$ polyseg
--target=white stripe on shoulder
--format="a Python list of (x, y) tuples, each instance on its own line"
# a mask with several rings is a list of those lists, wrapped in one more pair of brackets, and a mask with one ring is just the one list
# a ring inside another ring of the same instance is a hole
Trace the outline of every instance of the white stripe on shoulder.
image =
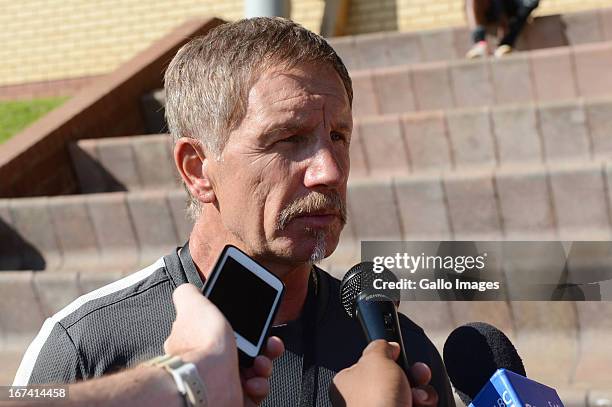
[(165, 266), (164, 258), (160, 258), (153, 264), (141, 270), (79, 297), (54, 315), (46, 319), (41, 329), (26, 351), (23, 357), (14, 379), (13, 386), (26, 386), (30, 379), (35, 364), (42, 348), (49, 336), (56, 323), (90, 301), (104, 297), (113, 293), (129, 287), (145, 279), (151, 275), (157, 270)]

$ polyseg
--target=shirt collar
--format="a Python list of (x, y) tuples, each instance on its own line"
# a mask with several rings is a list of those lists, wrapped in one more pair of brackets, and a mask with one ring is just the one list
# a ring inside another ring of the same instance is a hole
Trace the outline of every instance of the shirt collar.
[(194, 263), (189, 250), (189, 240), (181, 247), (177, 247), (174, 252), (164, 257), (167, 272), (176, 287), (187, 282), (192, 284), (202, 291), (204, 284), (203, 278), (200, 275)]

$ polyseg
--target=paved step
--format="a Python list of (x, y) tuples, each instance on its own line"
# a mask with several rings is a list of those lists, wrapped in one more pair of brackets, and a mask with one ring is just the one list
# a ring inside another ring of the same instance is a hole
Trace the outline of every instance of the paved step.
[(133, 270), (142, 265), (146, 265), (186, 241), (192, 226), (185, 216), (185, 192), (179, 188), (167, 191), (163, 190), (49, 197), (44, 197), (0, 200), (0, 240), (7, 243), (0, 246), (0, 270), (15, 269), (98, 271), (110, 268), (122, 270)]
[(458, 171), (475, 167), (502, 167), (519, 164), (553, 163), (568, 160), (589, 160), (612, 155), (612, 98), (602, 98), (584, 101), (576, 100), (565, 102), (530, 104), (518, 104), (489, 108), (475, 108), (403, 114), (393, 114), (367, 118), (356, 122), (353, 138), (351, 162), (353, 176), (419, 173), (429, 171)]
[[(351, 71), (354, 94), (353, 114), (356, 119), (363, 119), (369, 115), (399, 114), (418, 111), (447, 110), (475, 107), (487, 107), (517, 104), (566, 101), (581, 97), (585, 98), (602, 97), (612, 94), (612, 70), (607, 68), (612, 65), (612, 41), (536, 50), (512, 55), (499, 59), (489, 58), (477, 60), (450, 60)], [(164, 99), (163, 93), (158, 92), (147, 97), (155, 99), (155, 110), (148, 115), (157, 117), (151, 127), (162, 128)]]
[[(612, 355), (609, 351), (609, 344), (612, 339), (612, 302), (416, 302), (404, 301), (399, 309), (424, 327), (441, 351), (445, 339), (455, 327), (471, 321), (485, 321), (493, 324), (508, 334), (522, 356), (530, 377), (558, 388), (573, 386), (600, 386), (605, 389), (612, 381)], [(6, 384), (16, 369), (21, 354), (38, 331), (45, 318), (53, 314), (81, 295), (122, 277), (124, 273), (93, 274), (89, 273), (38, 273), (22, 272), (4, 272), (0, 274), (0, 288), (3, 300), (0, 304), (0, 317), (3, 341), (0, 346), (0, 355), (5, 363), (0, 380), (0, 384)]]
[[(488, 108), (474, 108), (375, 116), (356, 121), (351, 146), (351, 173), (353, 179), (373, 175), (421, 173), (425, 171), (460, 170), (476, 167), (496, 167), (527, 163), (552, 163), (569, 159), (588, 160), (612, 156), (612, 98), (596, 98), (583, 101), (551, 102), (536, 104), (518, 104)], [(171, 156), (171, 138), (168, 134), (130, 137), (82, 140), (71, 146), (71, 153), (82, 192), (86, 193), (122, 190), (167, 189), (179, 186), (177, 171)]]
[(474, 240), (609, 240), (611, 236), (610, 203), (611, 162), (569, 162), (561, 164), (527, 165), (464, 171), (363, 178), (350, 183), (348, 193), (348, 222), (343, 233), (339, 248), (324, 264), (335, 272), (343, 272), (359, 261), (360, 251), (359, 242), (372, 240), (411, 241)]
[(70, 154), (78, 180), (81, 193), (91, 193), (162, 188), (175, 188), (180, 185), (177, 171), (172, 156), (172, 138), (167, 134), (153, 134), (127, 137), (84, 139), (69, 145)]
[[(389, 32), (330, 38), (329, 42), (339, 54), (349, 70), (367, 69), (445, 60), (463, 59), (471, 44), (469, 28), (460, 27), (413, 32)], [(531, 50), (606, 41), (612, 40), (612, 9), (601, 9), (568, 14), (537, 17), (525, 29), (516, 45), (517, 50)], [(496, 40), (492, 39), (491, 44), (496, 44)]]
[(3, 367), (0, 371), (0, 386), (10, 386), (12, 383), (17, 370), (21, 361), (23, 355), (27, 347), (28, 343), (24, 341), (21, 347), (17, 349), (5, 350), (0, 350), (0, 359), (3, 363)]
[[(516, 347), (523, 360), (528, 376), (536, 380), (561, 390), (570, 386), (586, 388), (597, 386), (603, 389), (609, 389), (612, 382), (612, 368), (604, 363), (610, 363), (612, 359), (608, 344), (612, 337), (612, 302), (424, 302), (402, 301), (399, 309), (424, 328), (438, 349), (442, 349), (444, 343), (450, 332), (456, 327), (469, 322), (480, 321), (489, 323), (497, 327), (507, 334)], [(576, 404), (579, 391), (567, 391), (562, 394)]]
[[(609, 188), (612, 173), (611, 164), (605, 161), (567, 162), (560, 164), (526, 165), (419, 174), (367, 177), (350, 181), (348, 192), (349, 221), (337, 253), (329, 261), (346, 267), (355, 263), (359, 255), (358, 242), (365, 240), (466, 240), (531, 239), (606, 240), (611, 237)], [(0, 270), (35, 269), (93, 271), (106, 269), (133, 270), (140, 265), (146, 265), (186, 240), (191, 227), (184, 210), (185, 193), (181, 188), (168, 191), (140, 191), (39, 198), (8, 199), (0, 200), (0, 238), (8, 243), (0, 247)]]
[(612, 65), (612, 41), (591, 44), (532, 51), (499, 59), (487, 59), (464, 61), (446, 61), (358, 71), (352, 73), (354, 96), (353, 114), (358, 119), (371, 115), (498, 105), (567, 100), (579, 97), (587, 98), (605, 96), (612, 92), (612, 70), (607, 68)]

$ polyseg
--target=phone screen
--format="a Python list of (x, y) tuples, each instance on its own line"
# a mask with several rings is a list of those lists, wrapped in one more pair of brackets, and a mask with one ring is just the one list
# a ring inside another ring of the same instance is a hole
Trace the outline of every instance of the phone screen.
[(208, 297), (220, 310), (233, 327), (234, 331), (253, 344), (258, 345), (259, 340), (271, 309), (278, 293), (275, 289), (231, 257), (227, 256), (211, 292)]

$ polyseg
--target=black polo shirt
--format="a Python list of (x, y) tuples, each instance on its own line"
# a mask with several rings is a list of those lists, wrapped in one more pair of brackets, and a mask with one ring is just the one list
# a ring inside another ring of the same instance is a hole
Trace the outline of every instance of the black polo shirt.
[[(82, 296), (46, 321), (24, 356), (15, 378), (14, 385), (53, 383), (67, 383), (94, 378), (135, 365), (163, 353), (163, 343), (170, 333), (175, 314), (171, 293), (177, 286), (188, 282), (201, 289), (203, 283), (186, 246), (160, 259), (151, 266), (92, 292)], [(328, 387), (335, 373), (355, 363), (366, 345), (364, 335), (358, 322), (349, 318), (343, 310), (339, 296), (340, 281), (315, 266), (309, 285), (309, 292), (302, 316), (297, 320), (271, 329), (271, 335), (279, 336), (285, 343), (286, 351), (274, 364), (270, 396), (264, 401), (263, 406), (331, 406), (328, 396)], [(429, 365), (433, 373), (432, 384), (440, 395), (440, 406), (455, 406), (448, 379), (439, 354), (422, 329), (402, 314), (400, 321), (409, 362), (421, 361)]]

